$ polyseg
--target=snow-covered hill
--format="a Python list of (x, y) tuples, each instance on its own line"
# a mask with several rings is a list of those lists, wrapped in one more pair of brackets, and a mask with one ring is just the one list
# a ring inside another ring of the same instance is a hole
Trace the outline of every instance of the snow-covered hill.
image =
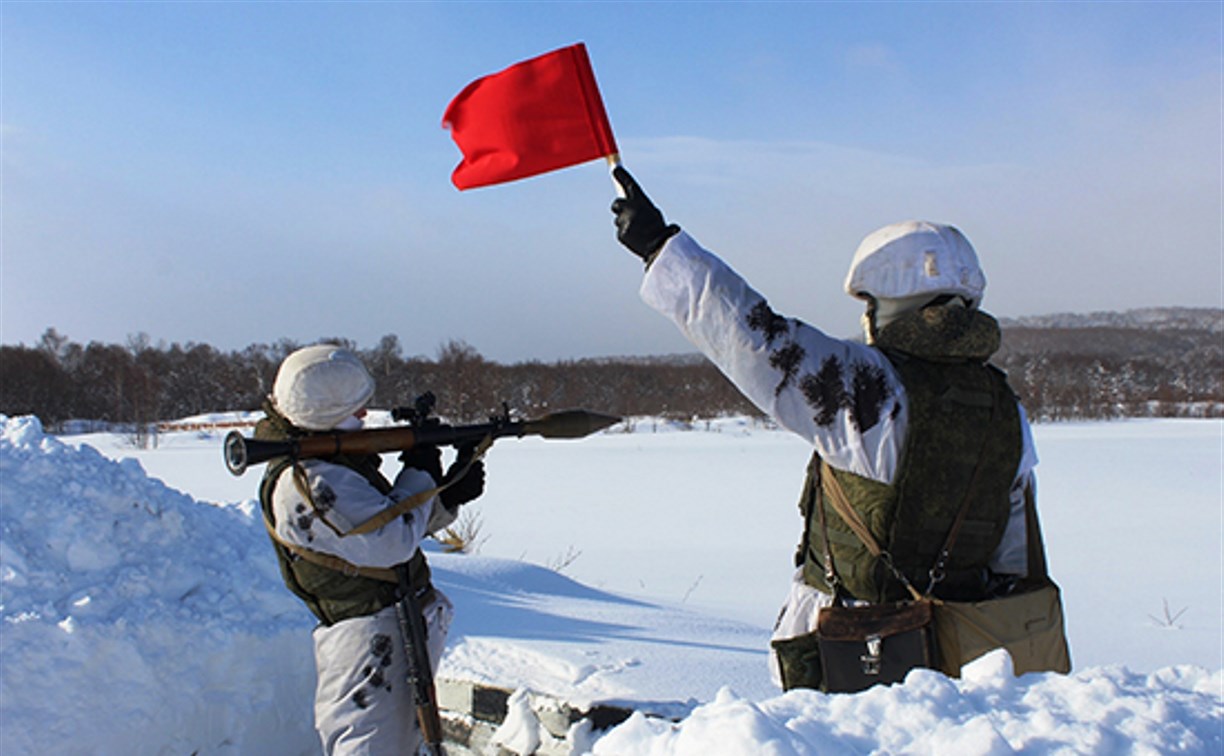
[(1063, 313), (1000, 319), (1003, 328), (1016, 327), (1068, 329), (1075, 328), (1113, 328), (1155, 330), (1193, 330), (1224, 334), (1224, 308), (1152, 307), (1120, 311), (1107, 311), (1087, 313)]

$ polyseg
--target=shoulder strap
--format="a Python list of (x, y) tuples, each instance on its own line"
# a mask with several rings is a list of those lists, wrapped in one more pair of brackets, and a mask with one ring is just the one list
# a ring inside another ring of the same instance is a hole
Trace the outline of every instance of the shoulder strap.
[(1027, 481), (1024, 487), (1026, 522), (1026, 535), (1028, 574), (1028, 579), (1044, 581), (1048, 578), (1048, 567), (1040, 525), (1037, 515), (1034, 490)]
[(941, 549), (936, 558), (936, 562), (929, 571), (931, 581), (927, 593), (933, 592), (935, 585), (945, 577), (944, 569), (946, 564), (972, 503), (974, 493), (982, 468), (982, 454), (979, 455), (963, 500)]
[(820, 481), (822, 492), (827, 495), (829, 502), (850, 528), (863, 543), (871, 554), (876, 557), (881, 557), (884, 552), (866, 525), (849, 502), (844, 490), (834, 475), (830, 466), (825, 461), (821, 460)]

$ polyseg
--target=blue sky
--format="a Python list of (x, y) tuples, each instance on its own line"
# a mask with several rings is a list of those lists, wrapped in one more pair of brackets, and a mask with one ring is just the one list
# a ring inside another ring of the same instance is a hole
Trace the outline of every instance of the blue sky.
[(471, 80), (563, 45), (586, 42), (625, 163), (667, 215), (742, 273), (780, 310), (840, 335), (855, 334), (861, 306), (840, 289), (850, 256), (863, 235), (894, 220), (924, 218), (957, 224), (976, 245), (989, 279), (984, 308), (1004, 316), (1171, 305), (1222, 306), (1222, 7), (1215, 2), (983, 3), (426, 2), (30, 3), (0, 2), (3, 242), (0, 272), (0, 342), (33, 344), (48, 326), (76, 341), (120, 343), (141, 332), (156, 342), (208, 343), (226, 350), (257, 343), (342, 336), (370, 348), (385, 334), (398, 334), (406, 354), (432, 355), (447, 340), (461, 339), (497, 361), (684, 352), (688, 344), (637, 298), (641, 266), (615, 242), (608, 206), (614, 195), (604, 164), (596, 162), (520, 182), (459, 193), (448, 180), (460, 155), (439, 122), (449, 99)]

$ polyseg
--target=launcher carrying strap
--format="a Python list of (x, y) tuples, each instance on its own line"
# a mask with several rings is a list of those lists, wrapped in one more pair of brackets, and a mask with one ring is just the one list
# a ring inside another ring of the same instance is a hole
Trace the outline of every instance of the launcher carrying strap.
[(305, 561), (333, 570), (340, 572), (350, 577), (359, 576), (396, 584), (400, 582), (397, 572), (393, 569), (360, 566), (336, 556), (312, 550), (287, 541), (280, 537), (276, 532), (273, 523), (265, 516), (263, 520), (270, 537), (281, 547)]
[(365, 534), (375, 531), (400, 516), (419, 507), (464, 477), (475, 463), (482, 459), (494, 442), (494, 438), (490, 433), (475, 448), (471, 456), (460, 471), (456, 474), (448, 476), (448, 480), (441, 484), (425, 491), (419, 492), (406, 498), (346, 532), (340, 536)]
[(475, 448), (471, 456), (460, 471), (441, 484), (409, 496), (388, 507), (372, 517), (345, 531), (338, 528), (327, 519), (325, 512), (315, 505), (309, 487), (306, 483), (304, 470), (298, 460), (292, 460), (294, 481), (300, 495), (308, 501), (320, 519), (340, 537), (368, 534), (375, 531), (403, 515), (423, 505), (465, 476), (474, 464), (484, 457), (494, 440), (493, 436), (489, 434)]
[[(346, 531), (340, 530), (327, 519), (325, 513), (316, 506), (305, 478), (305, 473), (299, 461), (291, 460), (294, 483), (299, 493), (308, 502), (319, 518), (341, 538), (353, 535), (364, 535), (375, 531), (403, 515), (421, 506), (464, 477), (475, 463), (482, 459), (494, 442), (493, 435), (488, 435), (476, 446), (471, 456), (458, 473), (453, 475), (444, 483), (404, 498), (376, 515)], [(273, 523), (265, 512), (263, 520), (268, 533), (277, 544), (301, 559), (326, 568), (338, 571), (349, 576), (360, 576), (397, 584), (401, 581), (395, 569), (362, 566), (354, 564), (337, 556), (317, 551), (286, 541), (277, 534)]]

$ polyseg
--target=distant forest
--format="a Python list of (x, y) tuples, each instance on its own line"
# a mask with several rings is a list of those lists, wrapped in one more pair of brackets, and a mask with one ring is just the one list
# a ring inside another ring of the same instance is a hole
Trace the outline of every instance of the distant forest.
[[(443, 343), (434, 358), (404, 356), (397, 336), (387, 334), (374, 348), (364, 349), (346, 339), (321, 339), (349, 347), (362, 357), (378, 381), (372, 407), (388, 409), (409, 404), (427, 389), (437, 395), (437, 413), (452, 422), (481, 422), (506, 404), (514, 414), (529, 417), (560, 409), (578, 407), (625, 416), (655, 416), (689, 420), (737, 414), (760, 415), (713, 365), (700, 356), (589, 359), (505, 364), (489, 361), (462, 340)], [(1224, 407), (1224, 310), (1195, 310), (1201, 317), (1189, 324), (1176, 320), (1098, 325), (1059, 321), (1053, 326), (1004, 321), (1003, 347), (992, 361), (1006, 372), (1032, 418), (1039, 420), (1093, 419), (1123, 417), (1223, 417)], [(77, 343), (49, 328), (35, 346), (0, 346), (0, 414), (37, 416), (49, 430), (62, 429), (70, 419), (141, 425), (211, 413), (259, 409), (282, 358), (302, 344), (285, 341), (226, 352), (204, 344), (153, 344), (143, 335), (123, 344)]]

